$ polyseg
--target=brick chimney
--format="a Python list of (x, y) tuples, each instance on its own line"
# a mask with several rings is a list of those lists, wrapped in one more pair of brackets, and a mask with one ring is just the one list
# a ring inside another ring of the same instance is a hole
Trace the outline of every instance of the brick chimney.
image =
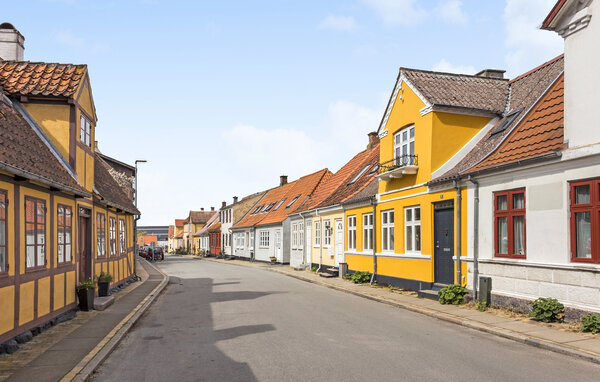
[(369, 150), (376, 146), (380, 141), (377, 132), (372, 132), (368, 133), (369, 142), (366, 149)]
[(282, 186), (288, 183), (287, 178), (288, 178), (287, 175), (281, 175), (280, 178), (280, 186)]
[(25, 38), (21, 34), (12, 24), (5, 22), (0, 25), (0, 58), (9, 61), (24, 61), (24, 42)]
[(233, 197), (233, 202), (234, 204), (238, 202), (238, 197), (236, 196)]
[(504, 77), (505, 70), (493, 69), (484, 69), (474, 75), (476, 76), (489, 78), (498, 79), (503, 79)]
[(215, 207), (211, 207), (211, 211), (214, 211), (215, 209)]
[(222, 207), (220, 208), (224, 208), (226, 205), (226, 201), (222, 201)]
[(204, 208), (199, 209), (202, 211), (204, 211)]

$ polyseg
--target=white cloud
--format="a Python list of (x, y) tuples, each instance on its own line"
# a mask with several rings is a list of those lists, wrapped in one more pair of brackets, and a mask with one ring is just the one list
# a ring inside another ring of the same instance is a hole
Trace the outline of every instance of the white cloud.
[(376, 131), (382, 116), (383, 108), (377, 109), (367, 108), (348, 101), (340, 100), (329, 106), (328, 111), (328, 118), (325, 124), (325, 130), (329, 135), (329, 139), (324, 141), (336, 142), (336, 146), (340, 146), (340, 153), (341, 159), (347, 161), (355, 154), (365, 148), (368, 142), (367, 134), (372, 131)]
[(417, 0), (363, 0), (363, 2), (374, 9), (382, 18), (386, 24), (398, 24), (404, 26), (412, 26), (417, 24), (423, 20), (427, 15), (427, 11), (417, 5)]
[(357, 29), (357, 25), (355, 19), (350, 16), (337, 16), (329, 14), (327, 17), (322, 20), (318, 26), (319, 29), (328, 29), (340, 31), (344, 31), (348, 32)]
[(467, 65), (455, 65), (449, 62), (444, 59), (442, 59), (433, 66), (432, 69), (434, 71), (454, 73), (467, 74), (475, 74), (476, 70), (473, 66)]
[(505, 58), (508, 66), (509, 77), (513, 77), (527, 71), (560, 54), (564, 50), (562, 38), (553, 32), (539, 30), (539, 26), (554, 4), (556, 0), (530, 0), (526, 1), (516, 0), (507, 0), (504, 15), (506, 34), (505, 44), (508, 50)]
[(454, 24), (465, 25), (469, 19), (466, 14), (462, 9), (462, 0), (452, 0), (444, 1), (442, 0), (436, 9), (436, 12), (440, 18), (449, 23)]

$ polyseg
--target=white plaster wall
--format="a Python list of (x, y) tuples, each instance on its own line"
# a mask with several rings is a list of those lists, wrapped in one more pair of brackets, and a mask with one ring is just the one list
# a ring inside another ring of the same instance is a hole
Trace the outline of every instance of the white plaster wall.
[(292, 229), (292, 225), (302, 222), (304, 220), (301, 218), (290, 219), (289, 234), (290, 239), (288, 245), (290, 252), (290, 266), (295, 267), (301, 266), (304, 262), (304, 245), (300, 248), (292, 248), (292, 240), (291, 238), (293, 234)]
[[(281, 225), (269, 227), (261, 228), (257, 227), (255, 232), (256, 250), (255, 259), (259, 261), (270, 261), (270, 256), (276, 256), (275, 239), (276, 241), (276, 231), (279, 230), (282, 236), (282, 246), (280, 255), (277, 258), (277, 262), (282, 262), (283, 247), (285, 244), (283, 241), (283, 229)], [(270, 231), (269, 238), (269, 248), (260, 248), (260, 231), (265, 230)]]
[[(234, 248), (234, 255), (236, 256), (250, 259), (251, 257), (251, 252), (253, 248), (249, 247), (249, 240), (244, 242), (244, 248)], [(246, 235), (246, 234), (251, 235), (252, 231), (251, 229), (247, 229), (243, 230), (237, 230), (233, 232), (232, 239), (232, 245), (235, 245), (234, 235), (237, 233), (243, 233), (245, 239)]]

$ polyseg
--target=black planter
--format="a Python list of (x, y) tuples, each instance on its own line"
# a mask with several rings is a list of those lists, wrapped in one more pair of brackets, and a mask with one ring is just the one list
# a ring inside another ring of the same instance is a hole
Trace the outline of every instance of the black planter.
[(94, 309), (94, 297), (95, 291), (94, 287), (89, 289), (81, 289), (77, 291), (79, 303), (79, 306), (80, 310), (85, 311), (89, 311)]
[(109, 282), (98, 282), (98, 296), (101, 297), (108, 296), (109, 284)]

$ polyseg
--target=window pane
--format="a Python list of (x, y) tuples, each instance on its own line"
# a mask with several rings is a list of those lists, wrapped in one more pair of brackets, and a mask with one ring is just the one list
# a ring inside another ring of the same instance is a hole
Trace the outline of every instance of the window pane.
[(65, 247), (65, 261), (70, 262), (71, 260), (71, 244), (67, 244)]
[(390, 223), (394, 223), (394, 212), (392, 211), (390, 212), (389, 213), (389, 221)]
[(58, 224), (59, 226), (63, 226), (65, 224), (64, 217), (64, 208), (62, 207), (58, 207)]
[(388, 235), (387, 228), (383, 228), (382, 233), (383, 233), (382, 246), (383, 250), (388, 250)]
[(27, 267), (31, 267), (35, 266), (35, 246), (27, 246), (26, 249), (26, 265)]
[(6, 217), (6, 209), (5, 196), (4, 194), (0, 194), (0, 219), (5, 219)]
[(390, 246), (389, 250), (394, 250), (395, 247), (394, 242), (394, 230), (392, 226), (391, 228), (389, 228)]
[(420, 225), (418, 225), (414, 227), (415, 231), (415, 251), (419, 251), (421, 250), (420, 239)]
[(30, 223), (26, 224), (26, 244), (29, 245), (34, 245), (35, 243), (35, 225)]
[(0, 246), (2, 246), (6, 245), (6, 221), (2, 220), (0, 220)]
[(39, 203), (38, 202), (37, 209), (37, 223), (44, 223), (45, 219), (45, 207), (43, 204)]
[(26, 222), (33, 222), (35, 221), (35, 217), (34, 204), (31, 200), (27, 200), (26, 203), (26, 214), (25, 219), (26, 217)]
[(413, 210), (409, 209), (404, 210), (406, 211), (406, 222), (412, 222), (412, 211)]
[(402, 140), (403, 142), (407, 141), (407, 131), (403, 131), (402, 134)]
[(58, 262), (64, 262), (64, 255), (63, 250), (64, 252), (64, 247), (61, 245), (60, 245), (57, 247), (58, 251)]
[(414, 136), (414, 127), (410, 128), (410, 137), (413, 138)]
[(525, 254), (524, 229), (524, 216), (515, 216), (513, 219), (513, 250), (515, 255), (521, 255)]
[(65, 224), (67, 227), (71, 227), (72, 225), (71, 218), (72, 220), (72, 215), (71, 210), (67, 208), (66, 210), (65, 208)]
[(6, 248), (4, 247), (0, 247), (0, 272), (2, 272), (6, 271), (6, 260), (5, 262), (6, 254)]
[(382, 216), (382, 220), (383, 224), (387, 224), (387, 213), (383, 213)]
[(407, 226), (406, 229), (406, 249), (407, 251), (411, 251), (413, 250), (412, 243), (412, 226)]
[(498, 252), (500, 254), (508, 254), (508, 246), (507, 217), (499, 217), (497, 220), (497, 230)]
[(576, 257), (581, 258), (592, 258), (591, 226), (590, 212), (579, 212), (575, 214), (576, 226)]
[(38, 266), (42, 266), (45, 265), (45, 246), (41, 245), (38, 245), (37, 248), (38, 249), (37, 254), (37, 264)]
[(585, 204), (590, 203), (590, 186), (588, 185), (583, 185), (581, 186), (576, 186), (575, 189), (575, 203), (578, 204)]
[(497, 196), (497, 210), (506, 210), (507, 208), (507, 196), (505, 195), (499, 195), (501, 196)]
[(524, 207), (524, 194), (522, 193), (518, 194), (514, 194), (513, 197), (513, 209), (523, 209)]
[(415, 211), (415, 216), (414, 220), (416, 221), (420, 221), (420, 207), (416, 207), (414, 211)]

